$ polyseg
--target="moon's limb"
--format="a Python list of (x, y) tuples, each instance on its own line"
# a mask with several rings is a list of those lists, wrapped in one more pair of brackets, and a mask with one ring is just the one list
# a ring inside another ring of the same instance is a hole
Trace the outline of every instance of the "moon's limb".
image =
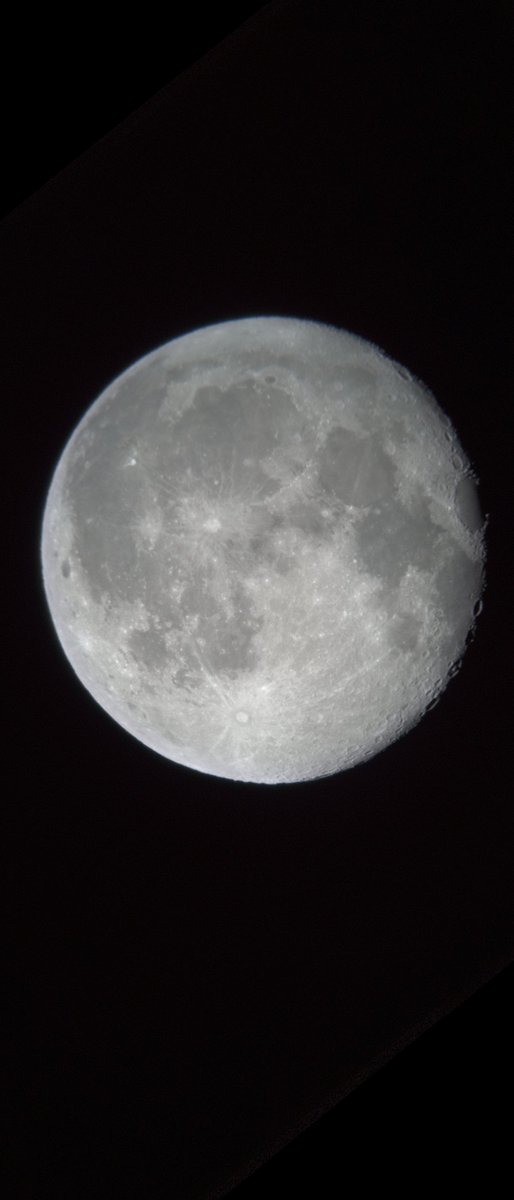
[(375, 347), (346, 332), (308, 322), (281, 318), (253, 318), (203, 328), (158, 348), (125, 371), (91, 406), (67, 443), (55, 470), (45, 508), (42, 536), (43, 578), (51, 615), (64, 650), (81, 681), (110, 715), (146, 745), (179, 763), (227, 778), (272, 783), (320, 777), (368, 759), (414, 725), (445, 687), (452, 669), (462, 656), (483, 586), (484, 530), (473, 472), (451, 425), (427, 389)]

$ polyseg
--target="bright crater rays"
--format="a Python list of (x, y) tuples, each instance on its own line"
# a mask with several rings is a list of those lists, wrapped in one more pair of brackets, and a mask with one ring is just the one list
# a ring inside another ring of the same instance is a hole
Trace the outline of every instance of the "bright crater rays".
[(43, 519), (42, 562), (46, 597), (61, 644), (78, 677), (103, 708), (138, 740), (175, 762), (218, 776), (250, 782), (274, 783), (313, 779), (368, 760), (413, 726), (441, 693), (460, 660), (477, 615), (483, 584), (485, 541), (475, 477), (450, 422), (427, 389), (374, 346), (342, 330), (296, 319), (264, 317), (228, 322), (199, 329), (158, 348), (123, 372), (90, 407), (63, 450), (50, 486)]

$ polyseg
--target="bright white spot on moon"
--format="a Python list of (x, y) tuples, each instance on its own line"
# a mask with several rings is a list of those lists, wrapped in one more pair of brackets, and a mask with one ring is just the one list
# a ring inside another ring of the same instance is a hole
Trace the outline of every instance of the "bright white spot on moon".
[(177, 763), (226, 778), (267, 784), (312, 779), (342, 770), (372, 757), (417, 723), (456, 672), (481, 606), (485, 542), (475, 477), (452, 426), (426, 388), (374, 346), (343, 330), (295, 319), (264, 317), (228, 322), (199, 329), (156, 349), (128, 368), (90, 407), (66, 444), (54, 473), (45, 507), (42, 535), (43, 579), (50, 612), (65, 653), (82, 683), (114, 719), (143, 743)]

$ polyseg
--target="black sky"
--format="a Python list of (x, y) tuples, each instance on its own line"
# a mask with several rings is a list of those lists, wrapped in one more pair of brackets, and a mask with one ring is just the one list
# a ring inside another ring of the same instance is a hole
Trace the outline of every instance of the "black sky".
[[(8, 710), (5, 737), (7, 1054), (10, 1194), (188, 1200), (232, 1193), (245, 1199), (306, 1188), (315, 1197), (342, 1190), (356, 1172), (361, 1191), (378, 1184), (411, 1194), (421, 1179), (438, 1181), (447, 1156), (447, 1187), (505, 1164), (509, 1121), (501, 1089), (511, 1081), (514, 915), (511, 741), (512, 479), (509, 419), (512, 405), (509, 175), (512, 167), (512, 8), (504, 3), (411, 5), (300, 0), (266, 5), (238, 29), (249, 9), (223, 11), (200, 29), (197, 12), (173, 37), (126, 25), (127, 49), (105, 43), (96, 26), (69, 31), (69, 54), (53, 50), (55, 31), (42, 23), (19, 58), (18, 82), (5, 90), (3, 222), (0, 231), (5, 508), (9, 552), (4, 577)], [(51, 471), (78, 418), (108, 382), (140, 355), (172, 337), (209, 322), (263, 313), (301, 316), (339, 325), (376, 342), (426, 382), (451, 417), (480, 478), (483, 509), (489, 515), (487, 585), (483, 614), (460, 673), (418, 728), (368, 764), (319, 782), (270, 789), (227, 783), (170, 764), (129, 737), (89, 698), (63, 657), (46, 610), (39, 570), (40, 521)]]

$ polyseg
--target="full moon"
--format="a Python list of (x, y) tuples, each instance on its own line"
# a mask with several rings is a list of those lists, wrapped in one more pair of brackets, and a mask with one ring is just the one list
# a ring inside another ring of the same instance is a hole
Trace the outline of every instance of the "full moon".
[(109, 715), (143, 744), (176, 763), (225, 779), (271, 784), (310, 780), (344, 770), (371, 758), (413, 727), (436, 701), (457, 669), (480, 608), (484, 577), (485, 529), (477, 496), (477, 481), (451, 423), (426, 387), (374, 345), (346, 331), (305, 320), (271, 316), (228, 321), (192, 331), (148, 353), (107, 386), (74, 429), (56, 465), (44, 507), (41, 550), (44, 590), (57, 635), (77, 677)]

